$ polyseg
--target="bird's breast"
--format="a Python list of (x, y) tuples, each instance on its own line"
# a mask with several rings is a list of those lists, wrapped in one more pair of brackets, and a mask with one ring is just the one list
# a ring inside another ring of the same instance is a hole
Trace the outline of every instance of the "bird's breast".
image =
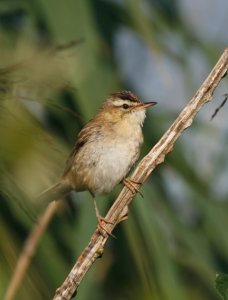
[(122, 181), (129, 172), (132, 166), (136, 161), (139, 157), (141, 145), (143, 140), (141, 130), (138, 130), (138, 132), (133, 132), (132, 135), (126, 135), (122, 134), (105, 137), (96, 144), (96, 150), (99, 155), (93, 157), (96, 162), (93, 169), (92, 188), (94, 194), (102, 194), (110, 192), (114, 187), (116, 185)]

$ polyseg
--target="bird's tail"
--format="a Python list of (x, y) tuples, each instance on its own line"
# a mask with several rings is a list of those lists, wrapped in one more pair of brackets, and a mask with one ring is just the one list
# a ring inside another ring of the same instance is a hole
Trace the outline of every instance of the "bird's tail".
[(66, 181), (62, 179), (60, 182), (58, 182), (49, 188), (45, 190), (37, 197), (36, 201), (38, 205), (46, 205), (50, 202), (56, 200), (54, 201), (60, 200), (66, 196), (72, 189), (72, 188)]

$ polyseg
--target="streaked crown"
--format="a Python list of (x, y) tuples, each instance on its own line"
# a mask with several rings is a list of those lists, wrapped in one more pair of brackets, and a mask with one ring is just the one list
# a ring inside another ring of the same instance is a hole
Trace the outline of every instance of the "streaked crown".
[(135, 95), (130, 91), (120, 91), (122, 92), (118, 92), (111, 94), (109, 98), (111, 98), (113, 100), (119, 99), (122, 100), (126, 100), (132, 103), (138, 102), (136, 103), (142, 102), (139, 98), (139, 97)]

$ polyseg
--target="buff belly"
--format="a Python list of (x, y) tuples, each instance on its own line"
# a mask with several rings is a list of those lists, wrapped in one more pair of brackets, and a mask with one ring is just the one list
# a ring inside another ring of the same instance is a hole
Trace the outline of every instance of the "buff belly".
[[(128, 147), (121, 147), (121, 143), (113, 142), (106, 143), (106, 145), (102, 142), (91, 143), (78, 154), (73, 168), (70, 174), (71, 178), (74, 183), (74, 189), (77, 191), (89, 190), (94, 195), (99, 195), (108, 193), (119, 183), (124, 179), (129, 172), (132, 166), (138, 158), (140, 150), (141, 143), (136, 143), (133, 141), (128, 142)], [(89, 160), (84, 158), (88, 157), (89, 152)]]

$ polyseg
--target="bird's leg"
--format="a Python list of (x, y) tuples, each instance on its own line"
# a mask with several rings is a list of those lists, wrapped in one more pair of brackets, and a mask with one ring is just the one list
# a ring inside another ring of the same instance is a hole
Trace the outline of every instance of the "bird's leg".
[(100, 215), (96, 202), (95, 196), (93, 196), (93, 202), (94, 206), (97, 219), (98, 223), (98, 228), (103, 230), (109, 235), (114, 237), (114, 235), (104, 227), (102, 223), (113, 224), (113, 223), (107, 220), (103, 217)]
[(142, 193), (140, 191), (138, 187), (138, 185), (142, 184), (141, 183), (133, 180), (129, 178), (124, 178), (123, 181), (124, 185), (134, 194), (135, 192), (139, 193), (142, 198), (144, 198)]

